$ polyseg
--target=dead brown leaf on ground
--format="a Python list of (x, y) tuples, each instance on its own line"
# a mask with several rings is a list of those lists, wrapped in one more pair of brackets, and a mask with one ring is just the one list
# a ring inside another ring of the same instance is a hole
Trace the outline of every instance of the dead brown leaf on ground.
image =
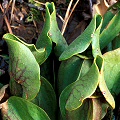
[(115, 4), (117, 1), (115, 0), (97, 0), (97, 4), (93, 5), (93, 16), (97, 13), (103, 16), (111, 5)]

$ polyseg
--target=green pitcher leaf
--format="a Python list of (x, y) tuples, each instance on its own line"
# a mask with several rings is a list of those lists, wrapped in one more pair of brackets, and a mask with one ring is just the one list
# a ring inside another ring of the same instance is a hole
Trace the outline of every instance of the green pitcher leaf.
[(62, 61), (62, 62), (59, 68), (58, 75), (58, 89), (59, 95), (63, 90), (63, 89), (69, 85), (70, 84), (76, 81), (79, 75), (82, 63), (83, 59), (82, 61), (79, 57), (74, 56), (69, 59), (65, 61)]
[(50, 119), (43, 109), (42, 109), (34, 104), (22, 98), (17, 97), (13, 96), (14, 97), (11, 97), (7, 100), (9, 101), (4, 102), (2, 105), (2, 110), (1, 110), (2, 112), (3, 120), (9, 119), (12, 120), (50, 120)]
[(100, 72), (99, 81), (99, 87), (102, 93), (106, 100), (111, 106), (114, 110), (115, 107), (115, 103), (114, 99), (109, 90), (106, 84), (104, 79), (103, 66), (102, 67), (102, 68)]
[(103, 75), (102, 71), (101, 74), (99, 84), (100, 89), (107, 102), (108, 102), (114, 110), (115, 107), (115, 103), (114, 99), (109, 90), (110, 89), (108, 89), (103, 76)]
[(69, 87), (66, 87), (64, 91), (61, 93), (60, 100), (61, 105), (63, 106), (62, 104), (63, 100), (66, 100), (64, 99), (68, 100), (66, 102), (65, 108), (70, 111), (73, 110), (74, 110), (80, 107), (85, 99), (91, 96), (95, 91), (97, 87), (99, 81), (98, 80), (99, 76), (99, 72), (98, 68), (96, 64), (96, 61), (97, 57), (94, 61), (94, 62), (87, 73), (82, 77), (77, 79), (77, 81), (76, 81), (68, 86)]
[(8, 33), (4, 35), (3, 38), (7, 40), (13, 40), (21, 42), (23, 44), (29, 48), (33, 54), (39, 64), (41, 64), (45, 61), (46, 57), (45, 58), (46, 54), (45, 48), (37, 49), (35, 45), (33, 44), (28, 44), (21, 40), (16, 36), (12, 34)]
[(119, 70), (120, 66), (120, 48), (118, 48), (118, 49), (108, 52), (103, 55), (104, 63), (104, 75), (106, 84), (108, 88), (114, 97), (120, 93), (120, 68)]
[(45, 58), (47, 59), (51, 52), (52, 48), (52, 41), (50, 37), (49, 37), (50, 23), (51, 22), (50, 17), (50, 12), (48, 7), (46, 5), (46, 12), (45, 21), (42, 32), (39, 36), (37, 41), (36, 44), (37, 49), (44, 48), (46, 51)]
[(39, 106), (44, 110), (45, 110), (47, 114), (48, 114), (51, 119), (52, 120), (56, 120), (56, 105), (57, 105), (56, 101), (56, 97), (53, 87), (51, 85), (45, 78), (41, 77), (41, 86), (40, 90), (38, 94), (34, 100), (32, 100), (32, 102)]
[(56, 17), (56, 12), (55, 7), (53, 1), (52, 3), (48, 3), (47, 1), (46, 6), (48, 10), (49, 8), (50, 18), (50, 25), (49, 36), (56, 45), (55, 48), (55, 54), (59, 57), (61, 54), (67, 47), (68, 46), (66, 41), (62, 34), (61, 33), (58, 27)]
[(103, 23), (100, 31), (102, 32), (107, 26), (111, 20), (114, 16), (114, 14), (110, 11), (108, 11), (104, 14), (103, 19)]
[(116, 37), (112, 42), (112, 48), (113, 50), (119, 48), (120, 48), (120, 34), (117, 36)]
[(62, 111), (62, 119), (65, 120), (99, 120), (103, 119), (107, 112), (107, 110), (109, 106), (109, 105), (102, 96), (101, 98), (97, 98), (87, 99), (83, 101), (83, 103), (80, 107), (75, 110), (69, 111), (68, 110)]
[(84, 76), (89, 70), (91, 66), (93, 61), (91, 60), (84, 60), (82, 65), (81, 68), (79, 76), (79, 78)]
[(97, 56), (97, 58), (96, 62), (99, 69), (99, 87), (102, 94), (106, 100), (111, 106), (114, 110), (115, 107), (115, 102), (113, 97), (107, 87), (104, 79), (104, 71), (103, 73), (104, 62), (103, 58), (101, 56)]
[(109, 107), (109, 104), (102, 98), (98, 98), (100, 99), (86, 99), (81, 106), (81, 107), (75, 110), (71, 111), (66, 111), (65, 117), (64, 115), (63, 118), (66, 118), (62, 120), (67, 120), (65, 119), (70, 120), (101, 120), (106, 115), (108, 107)]
[(6, 39), (6, 41), (8, 45), (10, 59), (9, 61), (9, 65), (10, 83), (10, 89), (12, 94), (14, 95), (19, 94), (20, 97), (22, 92), (22, 97), (26, 99), (31, 100), (36, 96), (39, 91), (40, 87), (40, 69), (38, 64), (35, 58), (30, 50), (26, 46), (21, 43), (17, 41), (11, 40)]
[(41, 69), (41, 76), (43, 76), (45, 78), (54, 86), (55, 82), (54, 84), (55, 80), (54, 82), (55, 79), (54, 78), (54, 71), (53, 73), (54, 67), (53, 68), (54, 64), (53, 59), (53, 55), (52, 53), (40, 67)]
[(92, 53), (94, 58), (98, 57), (96, 56), (98, 55), (102, 55), (100, 50), (99, 37), (100, 31), (102, 24), (102, 18), (103, 17), (99, 16), (97, 17), (96, 18), (96, 29), (93, 35), (92, 36)]
[(90, 99), (86, 99), (83, 103), (80, 108), (77, 109), (72, 111), (67, 111), (66, 109), (65, 114), (62, 114), (62, 116), (63, 120), (92, 120), (92, 116), (93, 118), (92, 114), (93, 108), (92, 103)]
[(107, 44), (109, 43), (117, 36), (120, 31), (120, 23), (119, 25), (120, 21), (120, 11), (116, 13), (116, 14), (111, 20), (107, 26), (106, 29), (104, 29), (100, 35), (100, 47), (102, 50), (105, 46), (109, 45)]
[[(92, 40), (92, 39), (94, 36), (95, 31), (99, 25), (100, 23), (101, 25), (101, 21), (102, 19), (100, 15), (95, 15), (95, 16), (92, 20), (89, 25), (82, 34), (75, 39), (67, 48), (61, 55), (59, 59), (60, 60), (64, 60), (69, 58), (73, 56), (73, 55), (77, 55), (76, 54), (84, 52), (89, 46)], [(101, 19), (98, 21), (96, 20)]]

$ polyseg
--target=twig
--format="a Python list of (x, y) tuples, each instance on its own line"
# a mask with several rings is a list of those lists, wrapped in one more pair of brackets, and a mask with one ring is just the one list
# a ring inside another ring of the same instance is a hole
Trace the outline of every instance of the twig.
[[(4, 20), (5, 20), (9, 33), (13, 34), (11, 33), (13, 33), (9, 22), (5, 14), (4, 16)], [(0, 8), (4, 15), (4, 10), (5, 9), (3, 9), (1, 4), (0, 3)]]
[(13, 0), (11, 13), (11, 20), (10, 20), (11, 22), (13, 18), (13, 14), (15, 5), (15, 0)]
[(4, 14), (2, 15), (5, 15), (7, 13), (8, 9), (10, 6), (12, 2), (12, 0), (10, 0), (9, 3), (8, 3), (6, 8), (2, 7), (6, 10), (4, 10)]
[(64, 24), (64, 21), (62, 17), (63, 16), (60, 16), (57, 12), (57, 15)]
[(64, 21), (62, 32), (62, 36), (64, 34), (68, 21), (70, 18), (77, 5), (79, 1), (80, 0), (77, 0), (70, 13), (68, 14), (67, 19), (64, 20)]
[(40, 2), (36, 0), (32, 0), (35, 2), (42, 5), (45, 5), (45, 3)]
[(69, 15), (70, 10), (73, 0), (70, 1), (67, 11), (66, 12), (66, 13), (63, 24), (61, 32), (62, 34), (63, 35), (66, 28), (66, 27), (68, 20), (67, 19)]
[(70, 18), (77, 5), (79, 1), (80, 0), (77, 0), (70, 13), (68, 19)]
[[(67, 11), (67, 8), (62, 8), (56, 7), (57, 11), (62, 10), (63, 11)], [(86, 10), (75, 10), (73, 11), (76, 12), (81, 12), (82, 11), (82, 12)]]

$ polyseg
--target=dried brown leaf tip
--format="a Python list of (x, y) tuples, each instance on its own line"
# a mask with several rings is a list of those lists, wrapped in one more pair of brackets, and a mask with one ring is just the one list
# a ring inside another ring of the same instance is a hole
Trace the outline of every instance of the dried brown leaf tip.
[(9, 84), (5, 85), (0, 89), (0, 102), (2, 100), (5, 95), (5, 91), (7, 87), (8, 89), (8, 85)]
[(6, 118), (9, 120), (8, 111), (8, 101), (5, 102), (0, 105), (1, 109), (2, 107), (1, 112), (4, 120), (5, 117)]

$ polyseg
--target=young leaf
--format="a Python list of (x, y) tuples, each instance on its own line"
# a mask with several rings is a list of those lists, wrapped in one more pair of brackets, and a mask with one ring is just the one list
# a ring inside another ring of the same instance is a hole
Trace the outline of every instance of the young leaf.
[(22, 98), (17, 97), (13, 96), (14, 97), (11, 97), (7, 100), (9, 101), (4, 102), (2, 105), (2, 115), (4, 120), (6, 119), (15, 120), (50, 120), (50, 119), (43, 109), (42, 109), (34, 104)]
[(40, 69), (38, 64), (35, 58), (30, 50), (26, 46), (21, 43), (17, 41), (11, 40), (6, 39), (6, 41), (8, 45), (10, 59), (9, 61), (9, 65), (10, 83), (10, 89), (12, 94), (14, 95), (19, 94), (20, 97), (22, 92), (22, 97), (26, 99), (31, 100), (36, 96), (39, 91), (40, 87)]
[(56, 100), (56, 96), (53, 88), (49, 82), (43, 77), (41, 77), (41, 87), (39, 92), (35, 99), (32, 100), (32, 102), (39, 106), (44, 110), (45, 110), (47, 114), (48, 114), (51, 119), (52, 120), (56, 120), (56, 104), (57, 106)]
[(66, 41), (62, 34), (61, 33), (58, 27), (56, 17), (56, 12), (55, 7), (53, 1), (52, 3), (48, 3), (47, 1), (46, 6), (48, 10), (49, 8), (50, 18), (50, 25), (49, 36), (54, 43), (56, 44), (55, 49), (55, 54), (59, 57), (61, 54), (67, 47), (68, 46)]
[(49, 37), (50, 23), (50, 12), (47, 6), (46, 7), (46, 13), (44, 26), (42, 32), (39, 36), (37, 41), (36, 44), (37, 49), (44, 48), (46, 51), (45, 58), (47, 59), (51, 52), (52, 48), (52, 41), (50, 37)]
[(97, 56), (98, 55), (102, 55), (100, 50), (99, 39), (100, 30), (102, 25), (102, 18), (103, 17), (100, 16), (96, 17), (96, 29), (93, 35), (92, 36), (92, 53), (95, 59)]

